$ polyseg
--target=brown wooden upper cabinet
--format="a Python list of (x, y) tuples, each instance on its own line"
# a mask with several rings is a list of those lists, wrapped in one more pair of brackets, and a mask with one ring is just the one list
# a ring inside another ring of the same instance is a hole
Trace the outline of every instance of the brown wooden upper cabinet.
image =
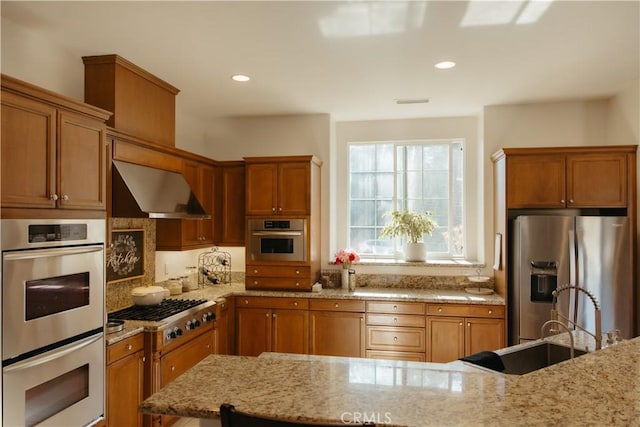
[(320, 164), (319, 160), (312, 156), (290, 156), (286, 157), (273, 157), (245, 158), (246, 166), (246, 215), (311, 215), (311, 204), (312, 172), (319, 168)]
[(221, 170), (221, 185), (219, 209), (220, 213), (220, 229), (219, 238), (216, 238), (216, 243), (226, 246), (243, 246), (245, 242), (245, 166), (244, 162), (220, 162)]
[(506, 190), (507, 208), (615, 208), (626, 207), (628, 202), (628, 166), (630, 149), (623, 147), (599, 147), (595, 149), (581, 147), (573, 149), (505, 149), (493, 156), (495, 160), (502, 156), (506, 157)]
[(1, 135), (2, 143), (1, 202), (3, 208), (57, 208), (79, 210), (106, 210), (106, 157), (105, 120), (111, 115), (107, 111), (69, 99), (2, 74), (1, 116), (2, 120)]

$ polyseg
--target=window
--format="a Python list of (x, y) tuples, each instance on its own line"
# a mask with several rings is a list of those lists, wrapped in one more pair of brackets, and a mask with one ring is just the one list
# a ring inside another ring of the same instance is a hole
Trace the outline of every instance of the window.
[(401, 252), (403, 239), (380, 239), (379, 234), (388, 218), (384, 214), (394, 209), (406, 209), (418, 212), (431, 211), (438, 226), (431, 236), (424, 236), (430, 258), (464, 257), (463, 210), (463, 140), (365, 143), (350, 143), (349, 148), (349, 246), (365, 257), (392, 257)]

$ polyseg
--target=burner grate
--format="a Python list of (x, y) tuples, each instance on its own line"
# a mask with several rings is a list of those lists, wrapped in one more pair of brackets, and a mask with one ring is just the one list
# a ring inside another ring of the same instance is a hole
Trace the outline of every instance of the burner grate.
[(204, 303), (208, 301), (205, 299), (165, 299), (160, 304), (152, 306), (133, 306), (114, 312), (108, 314), (108, 320), (135, 320), (156, 321), (161, 320)]

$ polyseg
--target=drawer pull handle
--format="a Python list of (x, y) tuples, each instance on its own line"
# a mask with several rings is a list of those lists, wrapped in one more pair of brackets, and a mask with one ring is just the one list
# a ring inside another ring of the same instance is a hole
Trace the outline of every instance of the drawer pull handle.
[(298, 275), (301, 273), (299, 272), (301, 271), (297, 270), (294, 272)]
[(438, 309), (438, 312), (442, 312), (442, 308), (440, 306)]
[(293, 304), (296, 308), (298, 306), (298, 302), (296, 301), (295, 300)]
[(258, 273), (258, 271), (259, 270), (255, 269), (254, 268), (253, 273)]
[(337, 308), (339, 307), (339, 304), (337, 303), (335, 303), (334, 307)]
[(397, 336), (394, 336), (393, 338), (394, 342), (397, 342), (398, 340)]
[(398, 319), (394, 317), (393, 320), (395, 322), (399, 321), (398, 320)]
[(300, 286), (299, 282), (296, 282), (295, 286), (298, 287)]
[(258, 281), (256, 279), (254, 282), (254, 285), (258, 285)]
[(250, 302), (249, 301), (245, 299), (244, 302), (245, 306), (246, 305)]
[(493, 314), (493, 310), (491, 309), (489, 309), (488, 312), (489, 314)]
[(395, 310), (397, 310), (398, 306), (397, 308), (397, 305), (394, 305), (393, 308)]
[(171, 366), (170, 369), (171, 372), (174, 372), (175, 370), (175, 366)]
[(133, 345), (129, 344), (126, 346), (126, 350), (128, 351), (132, 350), (132, 346)]

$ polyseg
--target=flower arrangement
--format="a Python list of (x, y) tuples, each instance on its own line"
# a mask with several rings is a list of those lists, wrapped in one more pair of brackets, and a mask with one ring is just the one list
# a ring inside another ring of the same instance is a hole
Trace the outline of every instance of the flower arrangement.
[(385, 214), (385, 216), (391, 216), (391, 221), (384, 226), (379, 237), (389, 237), (406, 236), (409, 242), (414, 243), (420, 242), (424, 234), (431, 235), (437, 224), (431, 217), (433, 212), (427, 211), (423, 214), (413, 212), (405, 210), (403, 211), (394, 210)]
[(343, 269), (349, 269), (354, 261), (355, 262), (360, 261), (360, 257), (353, 249), (341, 249), (336, 253), (335, 258), (335, 264), (342, 264)]

